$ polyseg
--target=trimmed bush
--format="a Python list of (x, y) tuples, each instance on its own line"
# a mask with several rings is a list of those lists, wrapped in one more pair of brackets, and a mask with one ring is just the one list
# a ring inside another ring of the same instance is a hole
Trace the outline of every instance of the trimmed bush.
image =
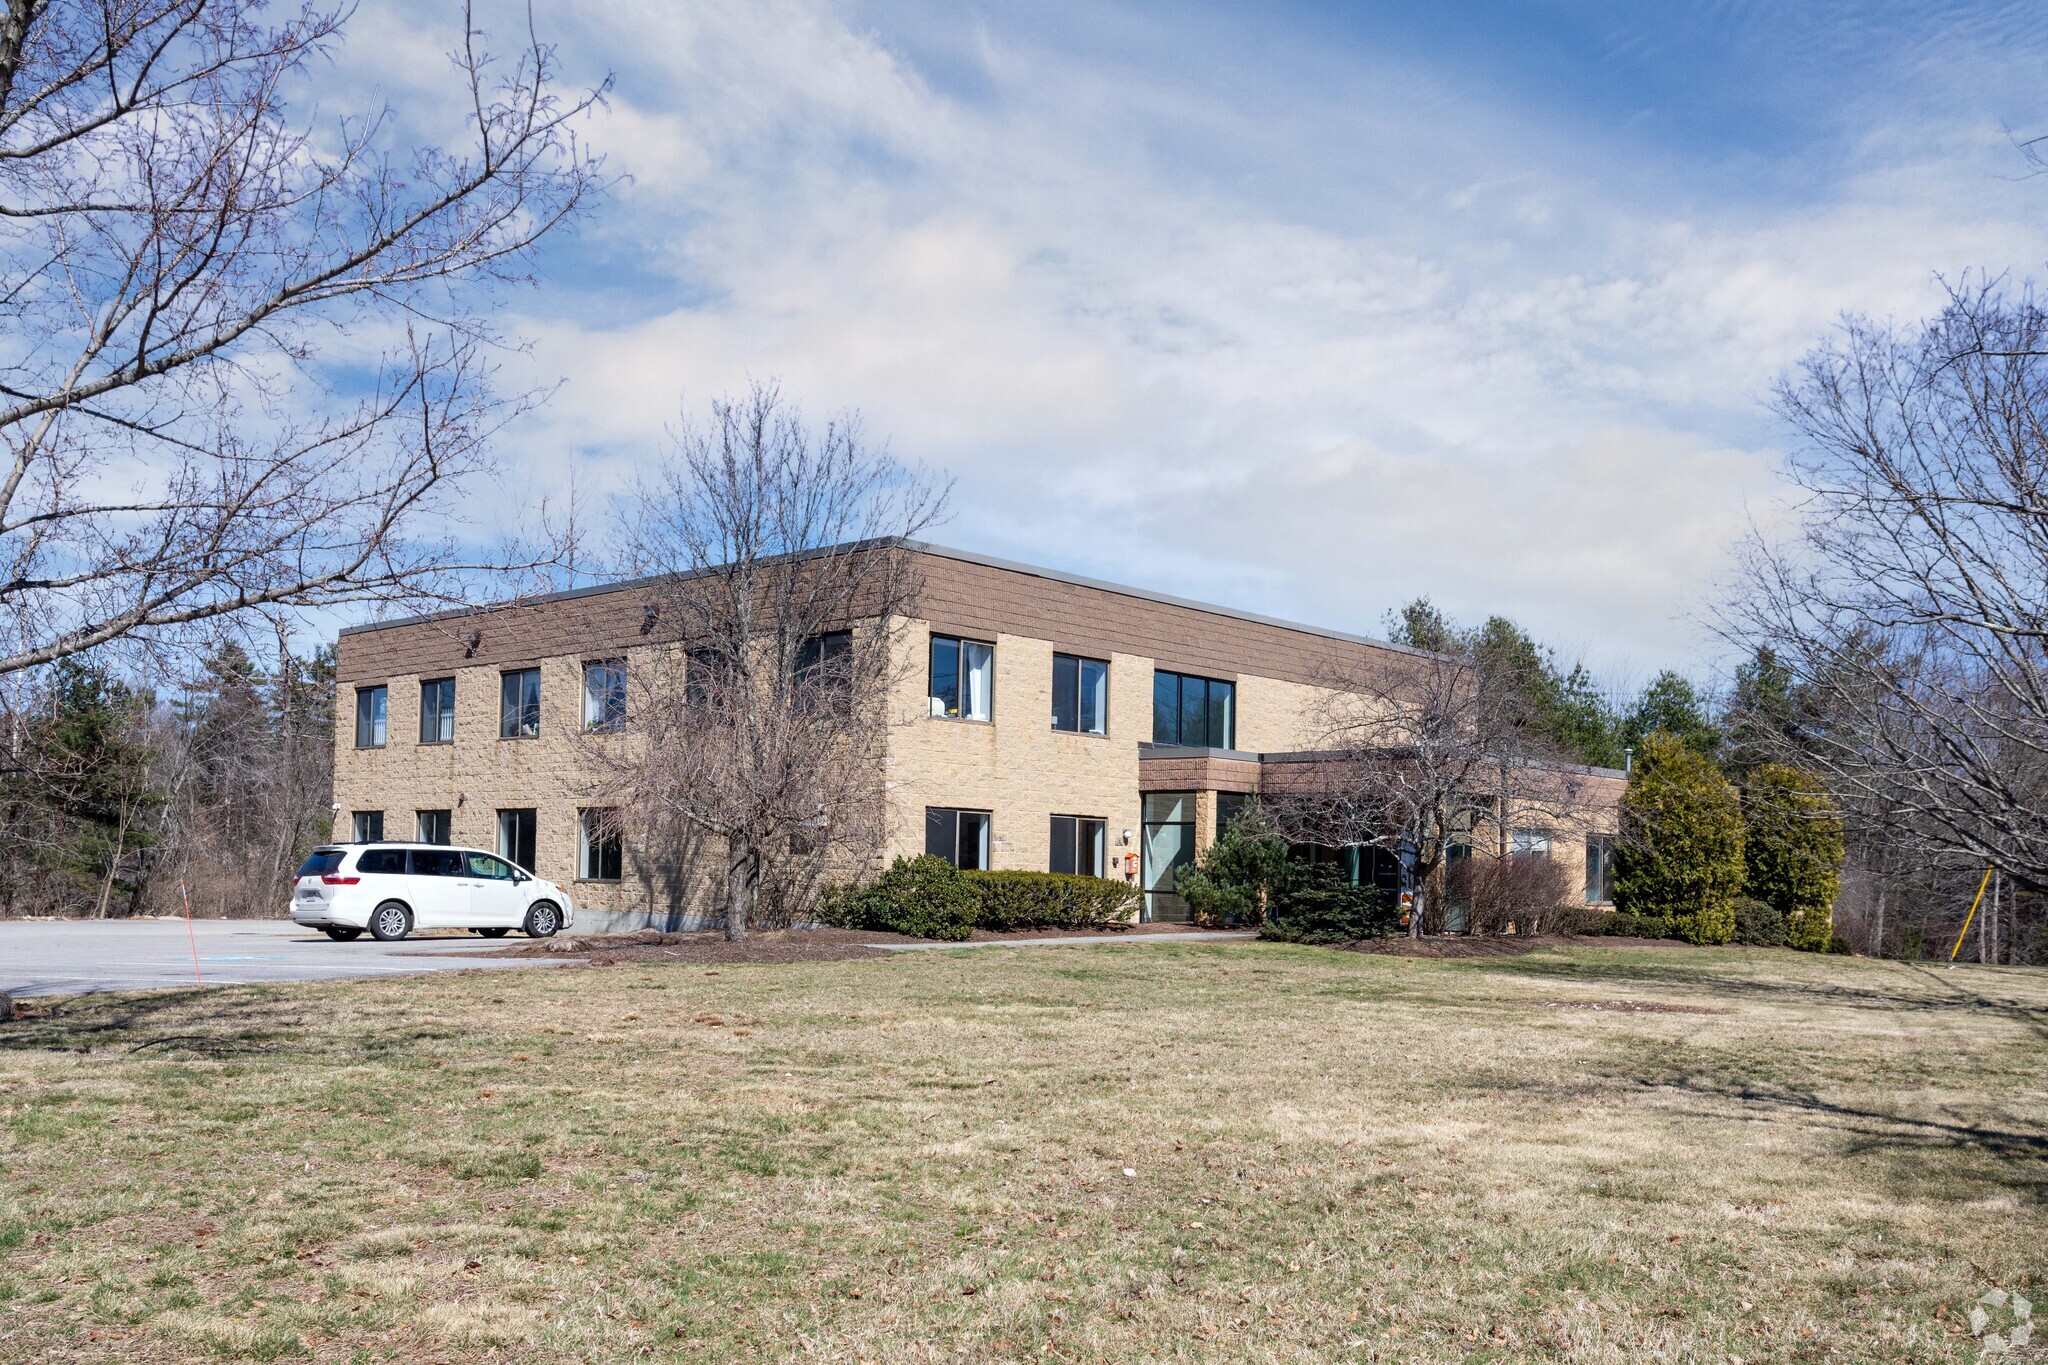
[(1621, 805), (1622, 842), (1616, 851), (1615, 902), (1621, 912), (1669, 919), (1677, 937), (1696, 943), (1727, 943), (1735, 929), (1734, 902), (1744, 879), (1744, 820), (1739, 794), (1710, 760), (1661, 730), (1646, 737)]
[(825, 894), (820, 911), (820, 921), (838, 927), (899, 933), (922, 938), (959, 941), (968, 938), (975, 923), (981, 897), (963, 874), (944, 858), (923, 854), (914, 858), (899, 857), (876, 880), (864, 886), (834, 887)]
[(1832, 911), (1845, 849), (1843, 823), (1823, 783), (1814, 774), (1786, 765), (1764, 764), (1749, 776), (1742, 798), (1745, 827), (1746, 892), (1773, 905), (1783, 919), (1786, 944), (1797, 949), (1818, 952), (1828, 950), (1833, 935)]
[(1735, 928), (1732, 942), (1755, 946), (1784, 946), (1786, 942), (1786, 925), (1783, 915), (1770, 903), (1745, 895), (1735, 901)]
[(1259, 932), (1261, 938), (1311, 944), (1332, 944), (1387, 936), (1399, 929), (1398, 897), (1371, 885), (1351, 885), (1336, 864), (1286, 861)]
[(1129, 883), (1092, 877), (1022, 871), (961, 871), (944, 859), (925, 854), (915, 858), (899, 858), (874, 881), (863, 886), (834, 887), (826, 892), (818, 915), (821, 922), (838, 927), (898, 933), (915, 937), (952, 941), (966, 940), (976, 927), (997, 931), (1037, 928), (1122, 928), (1131, 922), (1141, 894)]
[(1604, 936), (1631, 937), (1655, 939), (1676, 937), (1671, 919), (1659, 916), (1644, 916), (1623, 912), (1607, 912), (1589, 932)]
[(960, 874), (978, 898), (974, 927), (998, 931), (1038, 928), (1124, 928), (1131, 924), (1142, 895), (1134, 883), (1089, 876), (1027, 871), (973, 871)]

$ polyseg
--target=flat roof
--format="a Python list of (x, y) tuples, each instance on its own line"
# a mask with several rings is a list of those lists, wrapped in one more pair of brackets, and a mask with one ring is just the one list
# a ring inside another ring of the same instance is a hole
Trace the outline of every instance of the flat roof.
[[(1191, 599), (907, 538), (897, 543), (900, 549), (1142, 600), (1376, 648), (1427, 657), (1429, 652), (1385, 640)], [(645, 588), (661, 581), (660, 576), (648, 576), (567, 590), (495, 604), (466, 607), (341, 628), (339, 635), (346, 636), (485, 613)], [(827, 551), (811, 551), (798, 558)]]

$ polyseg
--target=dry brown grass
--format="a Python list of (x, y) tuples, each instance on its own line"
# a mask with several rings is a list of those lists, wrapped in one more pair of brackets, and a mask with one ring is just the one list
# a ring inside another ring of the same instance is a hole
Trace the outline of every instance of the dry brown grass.
[[(1225, 945), (963, 950), (838, 963), (500, 972), (80, 1000), (0, 1029), (0, 1359), (431, 1361), (690, 1359), (1819, 1360), (1975, 1360), (1967, 1308), (1994, 1285), (2041, 1297), (2048, 1106), (2041, 1084), (2048, 979), (2023, 971), (1955, 971), (1744, 950), (1548, 949), (1521, 958), (1433, 962), (1233, 942)], [(1681, 1011), (1562, 1007), (1617, 1001)]]

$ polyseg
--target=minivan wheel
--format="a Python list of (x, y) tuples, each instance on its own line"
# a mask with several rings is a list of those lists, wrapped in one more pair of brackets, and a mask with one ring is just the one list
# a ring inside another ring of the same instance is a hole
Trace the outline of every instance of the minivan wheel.
[(524, 925), (524, 931), (529, 937), (540, 938), (553, 936), (560, 927), (560, 911), (552, 902), (540, 901), (530, 907)]
[(509, 927), (491, 927), (489, 928), (479, 928), (472, 931), (479, 935), (488, 938), (496, 938), (505, 936), (510, 932)]
[(352, 941), (361, 934), (362, 929), (351, 927), (328, 927), (322, 931), (332, 940), (340, 942)]
[(406, 938), (412, 928), (412, 915), (405, 905), (395, 901), (388, 901), (378, 906), (371, 916), (369, 927), (373, 937), (380, 941), (397, 941)]

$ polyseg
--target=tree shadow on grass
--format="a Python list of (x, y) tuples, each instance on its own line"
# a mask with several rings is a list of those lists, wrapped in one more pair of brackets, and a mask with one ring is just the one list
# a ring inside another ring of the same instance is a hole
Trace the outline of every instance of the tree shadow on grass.
[(412, 1044), (454, 1035), (446, 1028), (394, 1022), (363, 1030), (337, 1030), (329, 1019), (311, 1017), (307, 1000), (261, 985), (42, 998), (30, 1002), (33, 1013), (0, 1024), (0, 1053), (59, 1052), (149, 1057), (178, 1054), (226, 1059), (276, 1054), (304, 1058), (345, 1055), (357, 1059), (403, 1051)]
[[(2025, 1195), (2038, 1204), (2048, 1204), (2048, 1133), (2006, 1114), (1978, 1120), (1953, 1116), (1918, 1117), (1827, 1098), (1812, 1090), (1687, 1076), (1663, 1081), (1639, 1081), (1644, 1088), (1720, 1102), (1718, 1108), (1697, 1111), (1700, 1117), (1726, 1118), (1728, 1104), (1747, 1110), (1754, 1116), (1779, 1119), (1801, 1114), (1824, 1120), (1825, 1126), (1851, 1138), (1845, 1150), (1850, 1155), (1982, 1157), (1997, 1165), (1990, 1182)], [(1985, 1179), (1985, 1172), (1963, 1172), (1949, 1165), (1936, 1172), (1920, 1167), (1913, 1172), (1916, 1180), (1972, 1175)]]
[(2048, 1004), (2036, 1004), (1979, 989), (1983, 982), (1953, 979), (1922, 964), (1898, 962), (1865, 965), (1884, 968), (1868, 982), (1763, 979), (1731, 969), (1732, 965), (1587, 961), (1559, 955), (1535, 954), (1515, 959), (1488, 958), (1453, 964), (1473, 970), (1548, 980), (1677, 988), (1706, 993), (1726, 1000), (1795, 1005), (1814, 1005), (1886, 1012), (1945, 1013), (1964, 1009), (1991, 1012), (2048, 1040)]

